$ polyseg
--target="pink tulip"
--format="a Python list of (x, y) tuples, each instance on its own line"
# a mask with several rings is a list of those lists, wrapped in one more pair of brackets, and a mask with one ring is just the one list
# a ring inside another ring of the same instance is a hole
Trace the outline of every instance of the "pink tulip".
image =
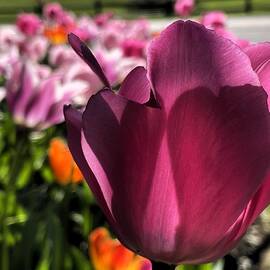
[(138, 40), (134, 40), (128, 39), (130, 40), (126, 39), (128, 40), (124, 40), (122, 44), (123, 55), (127, 57), (139, 57), (143, 58), (145, 53), (146, 42)]
[[(64, 120), (64, 116), (62, 110), (63, 105), (68, 102), (72, 102), (75, 93), (78, 94), (78, 85), (76, 82), (68, 84), (62, 84), (60, 77), (53, 74), (44, 74), (45, 71), (43, 67), (39, 67), (29, 62), (23, 66), (19, 63), (14, 65), (13, 72), (7, 81), (6, 86), (8, 107), (16, 123), (23, 126), (40, 130), (59, 123)], [(45, 79), (41, 77), (45, 75)]]
[(268, 106), (270, 111), (270, 97), (269, 99), (270, 93), (270, 45), (269, 41), (264, 43), (260, 43), (253, 45), (251, 45), (245, 49), (246, 54), (248, 55), (251, 61), (251, 64), (254, 70), (258, 75), (261, 84), (264, 88), (266, 91), (268, 95)]
[(9, 51), (3, 53), (1, 54), (0, 52), (0, 76), (8, 77), (12, 69), (14, 63), (16, 63), (20, 57), (18, 49), (15, 47), (11, 47)]
[(101, 27), (106, 26), (109, 21), (113, 18), (114, 14), (111, 12), (105, 12), (107, 13), (102, 13), (94, 17), (94, 21), (97, 25)]
[(238, 39), (234, 42), (242, 49), (244, 49), (250, 46), (251, 44), (252, 43), (248, 40), (242, 39)]
[(127, 33), (126, 34), (126, 38), (128, 39), (145, 40), (149, 40), (149, 39), (151, 36), (151, 31), (150, 27), (149, 20), (145, 19), (139, 19), (137, 20), (131, 21), (128, 25)]
[(189, 16), (191, 13), (194, 7), (194, 0), (176, 0), (174, 7), (175, 14), (176, 14), (180, 16)]
[(244, 40), (240, 39), (234, 34), (228, 30), (226, 28), (226, 23), (227, 19), (226, 14), (221, 11), (211, 11), (213, 12), (208, 12), (204, 14), (200, 20), (200, 24), (201, 23), (206, 27), (213, 30), (219, 35), (231, 40), (232, 41), (237, 44), (240, 48), (244, 48), (248, 46), (250, 42), (248, 40)]
[(20, 45), (20, 51), (22, 55), (23, 55), (29, 59), (36, 61), (42, 60), (45, 56), (47, 52), (49, 44), (47, 39), (45, 37), (41, 36), (36, 36), (29, 39), (25, 39)]
[(218, 27), (213, 30), (217, 33), (216, 34), (221, 36), (225, 38), (230, 40), (236, 44), (241, 48), (243, 49), (248, 46), (249, 46), (250, 42), (247, 40), (240, 39), (233, 33), (225, 28), (221, 27)]
[(44, 6), (43, 13), (44, 17), (51, 20), (59, 20), (63, 13), (63, 9), (60, 3), (54, 2), (56, 3), (48, 3)]
[[(87, 17), (81, 17), (77, 22), (77, 28), (75, 29), (75, 34), (80, 37), (83, 41), (91, 42), (97, 40), (99, 33), (100, 35), (99, 30), (95, 23), (89, 18)], [(72, 31), (73, 32), (74, 34), (74, 31)]]
[(200, 21), (202, 24), (208, 28), (212, 29), (221, 28), (225, 28), (226, 24), (227, 18), (224, 12), (220, 11), (211, 11), (213, 12), (208, 12), (203, 15)]
[[(94, 52), (96, 57), (111, 85), (115, 86), (122, 82), (129, 72), (137, 66), (139, 65), (141, 66), (145, 66), (145, 59), (143, 58), (136, 57), (132, 56), (128, 57), (123, 56), (123, 54), (121, 50), (116, 48), (117, 49), (110, 50), (108, 51), (103, 48), (96, 48)], [(101, 87), (98, 88), (101, 89)]]
[(18, 15), (16, 22), (16, 24), (19, 30), (23, 33), (28, 36), (33, 36), (37, 34), (41, 27), (41, 20), (35, 14), (29, 13), (22, 13)]
[(46, 79), (50, 77), (48, 76), (50, 76), (52, 72), (51, 68), (47, 65), (45, 65), (37, 64), (36, 67), (36, 71), (37, 75), (41, 80), (45, 80)]
[(90, 36), (89, 32), (86, 31), (86, 29), (77, 27), (73, 30), (71, 31), (78, 36), (81, 40), (85, 42), (89, 42), (91, 38), (91, 34)]
[(121, 61), (121, 59), (118, 54), (114, 55), (114, 53), (112, 49), (110, 52), (104, 50), (98, 49), (95, 52), (96, 57), (99, 62), (111, 85), (114, 85), (117, 81), (118, 73), (117, 75), (117, 70), (116, 66), (117, 66), (119, 62), (116, 61)]
[(83, 114), (70, 106), (65, 107), (65, 117), (67, 124), (69, 146), (73, 156), (120, 241), (129, 248), (150, 259), (170, 263), (200, 263), (215, 260), (225, 254), (234, 247), (249, 226), (270, 201), (270, 179), (269, 175), (270, 155), (270, 117), (267, 105), (267, 96), (250, 64), (249, 58), (237, 45), (194, 22), (177, 21), (164, 30), (149, 46), (147, 57), (147, 71), (142, 67), (138, 67), (131, 71), (122, 84), (118, 93), (112, 91), (108, 80), (90, 50), (75, 36), (71, 34), (69, 40), (74, 49), (88, 64), (104, 84), (104, 89), (90, 98)]
[(101, 41), (105, 48), (109, 50), (112, 49), (119, 47), (121, 43), (122, 37), (120, 33), (118, 34), (112, 29), (113, 30), (108, 30), (102, 34)]
[(67, 12), (63, 12), (59, 18), (58, 17), (57, 23), (58, 23), (63, 27), (65, 28), (67, 32), (71, 31), (76, 27), (76, 23), (74, 14)]
[(114, 20), (110, 22), (110, 23), (107, 27), (103, 29), (101, 37), (101, 42), (105, 47), (105, 48), (110, 50), (111, 49), (118, 47), (120, 47), (121, 43), (125, 38), (127, 23), (124, 21), (118, 20)]
[(138, 66), (146, 67), (146, 62), (144, 58), (132, 57), (123, 57), (123, 55), (118, 63), (117, 61), (116, 70), (118, 75), (117, 78), (117, 82), (118, 84), (123, 82), (126, 77), (129, 73), (131, 71)]
[(89, 68), (85, 64), (80, 61), (74, 61), (69, 64), (63, 65), (57, 70), (55, 71), (61, 78), (63, 85), (69, 85), (73, 83), (77, 83), (76, 89), (74, 89), (78, 94), (74, 96), (74, 103), (80, 105), (85, 105), (90, 97), (94, 94), (102, 87), (102, 83), (99, 79), (94, 72), (89, 72)]
[(69, 46), (63, 45), (56, 45), (58, 46), (54, 46), (49, 50), (48, 54), (49, 62), (52, 66), (56, 66), (57, 67), (62, 65), (69, 64), (75, 61), (76, 60), (76, 56), (72, 51), (72, 50)]
[(0, 51), (3, 52), (3, 51), (7, 52), (14, 48), (15, 46), (17, 49), (18, 45), (19, 44), (20, 44), (24, 38), (24, 36), (18, 31), (16, 27), (11, 26), (7, 25), (9, 26), (1, 26), (0, 31)]
[(236, 42), (237, 38), (238, 39), (236, 35), (230, 31), (225, 28), (216, 28), (215, 30), (216, 34), (220, 35), (221, 36), (234, 42)]

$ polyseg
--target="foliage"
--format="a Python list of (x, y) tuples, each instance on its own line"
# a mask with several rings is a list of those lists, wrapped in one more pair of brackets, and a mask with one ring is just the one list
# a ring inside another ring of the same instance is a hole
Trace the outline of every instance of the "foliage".
[(50, 140), (55, 136), (63, 133), (63, 126), (56, 127), (38, 133), (15, 126), (7, 112), (3, 112), (1, 116), (0, 130), (0, 202), (1, 228), (0, 239), (1, 251), (0, 255), (1, 261), (1, 269), (35, 269), (39, 270), (54, 269), (91, 269), (88, 253), (87, 242), (88, 234), (94, 226), (103, 225), (104, 221), (99, 212), (96, 216), (97, 206), (86, 183), (62, 185), (58, 185), (48, 163), (47, 151)]

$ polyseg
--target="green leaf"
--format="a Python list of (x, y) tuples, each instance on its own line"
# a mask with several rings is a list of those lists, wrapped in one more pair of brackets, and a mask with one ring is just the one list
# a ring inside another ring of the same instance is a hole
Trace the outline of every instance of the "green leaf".
[(45, 160), (47, 156), (47, 148), (46, 148), (43, 146), (34, 146), (32, 143), (32, 149), (33, 163), (33, 167), (35, 170), (39, 170), (42, 169)]
[(54, 176), (50, 168), (49, 167), (44, 165), (40, 171), (42, 176), (45, 181), (49, 183), (53, 183), (54, 181)]
[(51, 242), (52, 243), (50, 251), (52, 260), (51, 261), (51, 265), (50, 269), (55, 270), (63, 269), (63, 259), (64, 255), (63, 244), (64, 239), (62, 227), (59, 218), (55, 215), (51, 215), (49, 218), (49, 222), (48, 227), (49, 225), (48, 231), (48, 235)]
[(10, 162), (10, 153), (2, 153), (0, 156), (0, 182), (4, 185), (6, 186), (8, 182), (8, 177), (10, 170), (9, 166)]
[(7, 202), (6, 206), (7, 210), (6, 209), (7, 213), (8, 216), (12, 216), (15, 212), (16, 206), (16, 194), (13, 192), (8, 192), (10, 193), (6, 193), (5, 196), (7, 196)]
[(74, 269), (87, 270), (92, 270), (89, 259), (84, 256), (80, 250), (75, 247), (73, 247), (71, 248), (72, 258), (73, 256), (75, 266)]
[(32, 162), (28, 160), (29, 161), (25, 161), (23, 166), (17, 177), (16, 186), (18, 189), (22, 189), (23, 188), (28, 184), (32, 174), (33, 169), (32, 166)]
[(80, 189), (81, 196), (80, 196), (84, 201), (84, 203), (90, 204), (95, 203), (95, 200), (93, 195), (87, 183), (85, 182), (87, 181), (83, 181), (83, 182), (82, 186), (78, 186)]
[(37, 270), (50, 270), (48, 257), (44, 257), (39, 263), (38, 267), (37, 265)]
[(72, 270), (74, 269), (73, 266), (72, 262), (72, 258), (69, 252), (67, 252), (65, 253), (64, 262), (64, 267), (62, 269), (68, 270)]
[(4, 211), (5, 206), (6, 207), (4, 203), (5, 201), (5, 197), (6, 195), (4, 191), (0, 190), (0, 215), (1, 217)]
[(213, 264), (211, 263), (207, 264), (195, 265), (182, 265), (177, 267), (176, 270), (213, 270)]
[[(49, 248), (49, 243), (48, 239), (45, 243), (45, 245), (43, 249), (42, 250), (42, 255), (41, 260), (40, 260), (36, 269), (37, 270), (50, 270), (50, 260), (49, 253), (50, 255)], [(61, 269), (60, 267), (59, 269)]]
[(196, 267), (197, 266), (187, 265), (181, 265), (177, 267), (176, 270), (197, 270)]
[(83, 215), (82, 234), (83, 232), (84, 237), (88, 237), (90, 231), (92, 230), (93, 224), (92, 216), (89, 210), (90, 209), (84, 209), (82, 213)]
[(198, 270), (213, 270), (213, 264), (211, 263), (207, 264), (201, 265), (198, 267)]
[(24, 225), (22, 232), (22, 237), (16, 247), (15, 252), (12, 258), (12, 265), (13, 265), (11, 269), (15, 269), (26, 270), (33, 269), (33, 260), (34, 254), (36, 250), (36, 246), (37, 238), (40, 234), (41, 224), (37, 215), (31, 214), (28, 220)]

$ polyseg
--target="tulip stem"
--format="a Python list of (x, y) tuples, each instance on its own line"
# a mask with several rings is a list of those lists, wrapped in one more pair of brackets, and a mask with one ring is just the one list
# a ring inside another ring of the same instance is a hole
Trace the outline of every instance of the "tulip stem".
[[(19, 134), (17, 130), (16, 135), (16, 139), (10, 151), (10, 159), (9, 176), (7, 176), (8, 181), (7, 182), (5, 188), (4, 206), (7, 206), (10, 199), (15, 189), (15, 184), (17, 180), (18, 175), (24, 163), (22, 162), (27, 155), (28, 145), (28, 134)], [(7, 207), (4, 207), (3, 213), (1, 213), (0, 218), (0, 231), (2, 238), (0, 249), (0, 253), (1, 269), (9, 269), (10, 260), (9, 255), (8, 237), (9, 229), (9, 225), (7, 221), (9, 213), (8, 212)]]
[(152, 270), (175, 270), (175, 267), (177, 267), (173, 265), (169, 265), (164, 263), (152, 261)]

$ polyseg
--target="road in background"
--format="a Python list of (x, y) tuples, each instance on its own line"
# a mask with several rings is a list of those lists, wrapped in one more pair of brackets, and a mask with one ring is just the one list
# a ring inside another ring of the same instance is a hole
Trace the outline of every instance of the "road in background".
[[(264, 16), (229, 16), (228, 21), (228, 29), (234, 33), (240, 38), (249, 40), (253, 42), (270, 41), (270, 16)], [(153, 31), (159, 31), (164, 28), (172, 22), (176, 20), (176, 18), (172, 19), (155, 19), (151, 20), (151, 26)]]

